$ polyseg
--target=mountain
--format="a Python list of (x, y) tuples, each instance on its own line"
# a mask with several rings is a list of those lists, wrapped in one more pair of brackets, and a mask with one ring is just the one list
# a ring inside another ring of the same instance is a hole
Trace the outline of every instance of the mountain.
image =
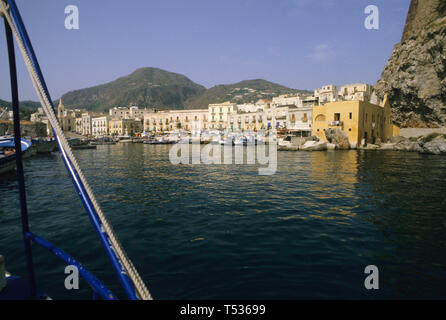
[[(19, 104), (19, 109), (36, 110), (41, 106), (40, 103), (41, 102), (30, 101), (26, 101), (28, 100), (22, 101), (20, 99)], [(12, 106), (11, 102), (10, 102), (0, 99), (0, 108), (7, 107), (11, 112), (12, 110)]]
[[(20, 118), (23, 120), (29, 120), (32, 113), (36, 112), (40, 105), (41, 107), (40, 102), (28, 101), (24, 100), (26, 101), (19, 101), (19, 108)], [(1, 115), (5, 107), (8, 111), (12, 111), (12, 103), (0, 99), (0, 115)]]
[(260, 79), (254, 80), (247, 80), (232, 84), (215, 86), (207, 90), (200, 95), (187, 99), (185, 105), (186, 109), (196, 109), (207, 108), (210, 103), (219, 103), (229, 101), (240, 104), (243, 103), (254, 102), (260, 99), (270, 99), (273, 97), (283, 94), (297, 93), (306, 94), (311, 94), (312, 92), (304, 90), (291, 89), (275, 83)]
[(62, 98), (64, 105), (69, 108), (83, 108), (88, 110), (103, 111), (116, 106), (126, 106), (133, 104), (143, 107), (154, 107), (174, 109), (180, 109), (184, 108), (184, 104), (187, 99), (202, 94), (206, 88), (193, 82), (185, 76), (155, 68), (141, 68), (128, 75), (108, 83), (84, 89), (72, 91), (63, 95)]
[(375, 86), (376, 94), (382, 98), (386, 93), (389, 97), (392, 107), (392, 118), (403, 127), (431, 127), (446, 126), (446, 0), (412, 0), (406, 22), (401, 42), (395, 46), (392, 55), (382, 73), (381, 78)]
[(66, 107), (84, 109), (95, 111), (103, 111), (116, 106), (126, 106), (133, 104), (142, 107), (155, 107), (161, 109), (196, 109), (207, 108), (210, 103), (224, 102), (229, 100), (237, 103), (254, 102), (262, 98), (269, 99), (280, 94), (295, 93), (303, 93), (307, 95), (310, 91), (292, 89), (260, 79), (242, 81), (236, 84), (220, 85), (208, 89), (192, 81), (183, 75), (154, 68), (141, 68), (128, 75), (108, 83), (84, 89), (77, 90), (66, 93), (62, 97), (63, 102)]

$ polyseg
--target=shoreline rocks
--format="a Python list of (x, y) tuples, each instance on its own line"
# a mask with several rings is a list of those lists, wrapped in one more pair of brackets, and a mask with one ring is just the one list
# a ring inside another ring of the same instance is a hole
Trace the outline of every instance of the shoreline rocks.
[[(350, 148), (348, 149), (368, 150), (372, 150), (416, 152), (423, 154), (446, 155), (446, 134), (434, 133), (416, 138), (406, 138), (401, 136), (393, 137), (390, 142), (373, 144), (368, 144), (366, 146), (355, 148)], [(278, 151), (315, 151), (338, 150), (349, 150), (347, 149), (338, 148), (338, 145), (334, 143), (310, 140), (301, 145), (294, 145), (283, 147), (278, 147)]]
[[(327, 140), (330, 145), (333, 144), (335, 145), (335, 149), (342, 150), (346, 150), (350, 149), (350, 145), (347, 134), (345, 132), (338, 128), (329, 128), (324, 130), (325, 135)], [(332, 146), (329, 147), (332, 148)]]

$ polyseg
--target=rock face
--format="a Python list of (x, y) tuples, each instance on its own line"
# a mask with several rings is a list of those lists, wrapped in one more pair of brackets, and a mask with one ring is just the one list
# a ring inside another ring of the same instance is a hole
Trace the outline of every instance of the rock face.
[(396, 45), (392, 55), (383, 71), (380, 79), (375, 86), (376, 93), (382, 99), (386, 93), (389, 97), (392, 105), (392, 119), (402, 127), (437, 127), (446, 125), (446, 0), (412, 0), (401, 43)]
[(418, 139), (408, 139), (400, 136), (391, 138), (393, 142), (381, 145), (381, 150), (387, 150), (406, 151), (423, 153), (428, 154), (436, 154), (434, 155), (446, 154), (446, 135), (444, 134), (433, 133), (426, 136), (419, 137)]
[(306, 151), (322, 151), (327, 150), (327, 143), (320, 141), (319, 142), (310, 140), (306, 142), (300, 149)]
[(338, 128), (329, 128), (324, 130), (324, 132), (328, 142), (335, 145), (337, 150), (338, 149), (345, 150), (350, 148), (350, 146), (347, 134), (343, 131)]
[(446, 136), (444, 135), (438, 135), (438, 136), (427, 142), (423, 141), (423, 138), (419, 143), (422, 150), (419, 152), (423, 153), (434, 154), (438, 155), (441, 154), (446, 154)]

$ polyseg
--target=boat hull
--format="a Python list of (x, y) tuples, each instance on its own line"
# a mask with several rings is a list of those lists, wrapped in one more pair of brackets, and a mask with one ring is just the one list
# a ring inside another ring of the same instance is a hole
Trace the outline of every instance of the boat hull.
[(14, 170), (16, 166), (16, 158), (15, 154), (10, 155), (5, 157), (0, 157), (0, 175)]
[(56, 140), (52, 140), (50, 141), (33, 141), (33, 146), (35, 146), (36, 152), (39, 153), (49, 153), (55, 151), (57, 148), (57, 144)]

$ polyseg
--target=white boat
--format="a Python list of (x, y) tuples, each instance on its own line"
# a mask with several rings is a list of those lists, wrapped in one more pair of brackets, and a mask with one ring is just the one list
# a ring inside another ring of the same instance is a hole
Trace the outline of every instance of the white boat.
[(236, 145), (244, 145), (246, 141), (246, 138), (243, 136), (236, 136), (233, 141), (233, 144)]
[(279, 139), (278, 141), (278, 145), (281, 146), (285, 146), (283, 147), (290, 146), (291, 146), (291, 142), (292, 136), (290, 135), (288, 135), (284, 137)]
[[(0, 139), (0, 174), (6, 173), (15, 169), (16, 161), (16, 152), (14, 140), (13, 138), (6, 138)], [(30, 141), (23, 139), (21, 141), (21, 147), (23, 154), (24, 159), (29, 152), (32, 145)]]
[(131, 136), (130, 136), (126, 134), (127, 135), (121, 135), (117, 137), (119, 142), (125, 143), (129, 143), (132, 142)]

